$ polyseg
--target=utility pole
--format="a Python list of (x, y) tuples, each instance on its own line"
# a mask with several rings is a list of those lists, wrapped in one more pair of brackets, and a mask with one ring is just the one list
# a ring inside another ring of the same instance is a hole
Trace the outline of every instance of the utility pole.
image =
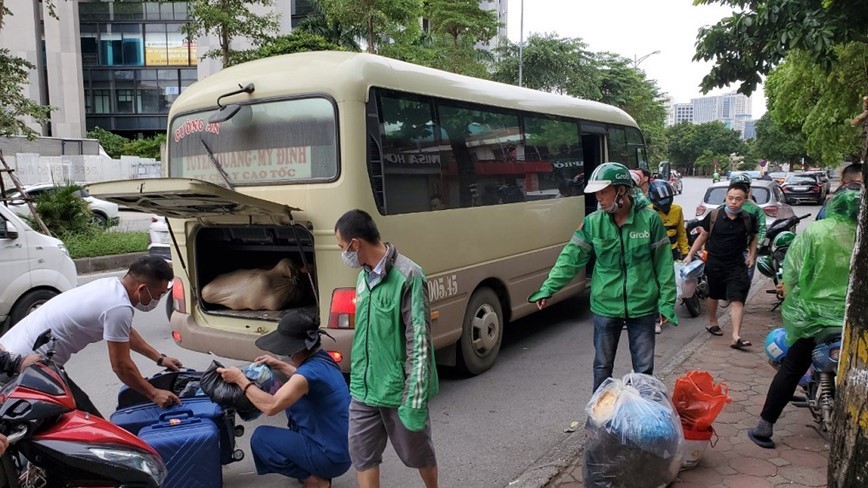
[(518, 80), (518, 84), (520, 87), (523, 86), (523, 54), (524, 32), (524, 0), (521, 0), (520, 15), (520, 32), (519, 55), (519, 63)]

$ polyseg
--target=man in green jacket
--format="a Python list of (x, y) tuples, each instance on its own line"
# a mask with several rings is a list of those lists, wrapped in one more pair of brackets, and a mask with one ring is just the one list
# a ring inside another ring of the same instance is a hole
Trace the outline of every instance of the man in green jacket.
[(415, 263), (399, 253), (392, 244), (381, 241), (379, 232), (371, 216), (362, 210), (350, 210), (336, 222), (335, 233), (345, 264), (352, 268), (362, 268), (356, 283), (355, 333), (351, 352), (349, 434), (350, 458), (357, 471), (359, 488), (379, 487), (379, 468), (387, 439), (391, 442), (399, 457), (406, 466), (418, 469), (426, 488), (437, 488), (438, 474), (428, 412), (428, 401), (439, 391), (431, 332), (429, 298), (426, 279), (423, 270)]
[(634, 200), (630, 172), (623, 164), (606, 162), (593, 172), (585, 189), (585, 193), (595, 193), (600, 209), (587, 216), (562, 251), (540, 290), (528, 298), (542, 310), (549, 298), (566, 285), (585, 267), (592, 253), (597, 256), (591, 280), (591, 311), (594, 317), (594, 391), (607, 378), (611, 377), (617, 348), (622, 329), (626, 324), (634, 372), (654, 374), (655, 323), (660, 313), (675, 326), (678, 321), (674, 312), (676, 292), (673, 262), (668, 236), (659, 215), (645, 203)]

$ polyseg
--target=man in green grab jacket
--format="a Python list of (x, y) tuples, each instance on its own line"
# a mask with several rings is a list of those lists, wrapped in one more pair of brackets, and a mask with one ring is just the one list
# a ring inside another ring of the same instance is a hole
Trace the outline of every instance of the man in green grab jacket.
[(622, 328), (626, 326), (629, 340), (633, 369), (637, 373), (653, 374), (655, 338), (655, 324), (660, 314), (677, 326), (677, 318), (674, 312), (676, 292), (673, 262), (668, 236), (659, 215), (643, 201), (635, 200), (631, 191), (632, 181), (628, 168), (618, 163), (605, 163), (598, 167), (590, 177), (584, 193), (595, 193), (600, 208), (586, 217), (562, 251), (540, 290), (528, 298), (542, 310), (549, 298), (566, 285), (585, 267), (592, 253), (596, 255), (591, 284), (591, 309), (594, 319), (594, 391), (607, 378), (611, 377), (617, 348)]
[(405, 466), (418, 469), (426, 488), (437, 488), (438, 478), (436, 459), (432, 441), (428, 402), (438, 391), (438, 380), (431, 334), (429, 298), (425, 274), (418, 265), (398, 252), (392, 244), (381, 241), (379, 232), (371, 216), (362, 210), (350, 210), (336, 222), (335, 234), (345, 264), (352, 268), (363, 268), (358, 276), (356, 288), (355, 332), (351, 352), (349, 434), (350, 458), (357, 472), (358, 487), (362, 488), (379, 487), (379, 467), (388, 438)]

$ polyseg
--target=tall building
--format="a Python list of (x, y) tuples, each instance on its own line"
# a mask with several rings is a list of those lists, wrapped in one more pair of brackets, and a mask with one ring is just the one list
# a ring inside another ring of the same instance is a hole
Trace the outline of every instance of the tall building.
[(751, 120), (752, 116), (751, 98), (736, 92), (732, 92), (723, 95), (700, 97), (691, 99), (690, 103), (672, 103), (668, 105), (668, 113), (667, 122), (671, 125), (687, 121), (697, 124), (719, 121), (723, 123), (725, 127), (738, 131), (744, 139), (745, 123)]
[(480, 0), (480, 7), (484, 10), (496, 10), (500, 25), (497, 36), (486, 43), (476, 46), (482, 49), (493, 50), (499, 47), (501, 39), (505, 39), (507, 35), (508, 7), (508, 0)]
[[(9, 49), (11, 55), (26, 59), (36, 67), (30, 74), (30, 83), (23, 88), (25, 95), (41, 104), (54, 107), (49, 124), (43, 128), (30, 121), (29, 125), (43, 136), (79, 138), (96, 126), (129, 137), (166, 131), (169, 107), (180, 93), (194, 82), (222, 69), (220, 60), (199, 58), (220, 45), (213, 35), (189, 40), (179, 30), (188, 20), (188, 3), (183, 1), (89, 0), (54, 2), (58, 19), (50, 16), (44, 2), (33, 0), (6, 0), (5, 5), (14, 15), (4, 17), (4, 26), (0, 33), (0, 46)], [(277, 36), (288, 33), (314, 11), (312, 0), (276, 0), (272, 10), (281, 13)], [(506, 36), (507, 0), (480, 0), (481, 8), (496, 10), (502, 25), (499, 35)], [(233, 49), (251, 48), (249, 41), (233, 40)], [(495, 48), (499, 39), (493, 39), (486, 47)]]
[(673, 120), (673, 124), (678, 124), (684, 122), (693, 122), (694, 110), (693, 105), (689, 103), (679, 103), (674, 105), (673, 110), (674, 115)]

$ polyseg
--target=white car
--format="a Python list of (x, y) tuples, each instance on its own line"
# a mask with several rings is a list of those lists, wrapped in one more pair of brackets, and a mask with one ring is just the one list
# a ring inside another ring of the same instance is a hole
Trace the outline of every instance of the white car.
[[(84, 188), (80, 188), (75, 194), (86, 201), (96, 223), (102, 227), (116, 226), (119, 222), (119, 210), (117, 204), (96, 198), (89, 195)], [(21, 193), (17, 189), (13, 188), (5, 193), (5, 197), (13, 199), (8, 202), (8, 207), (18, 215), (29, 216), (30, 212), (29, 207), (23, 199), (15, 200), (21, 197)], [(24, 190), (30, 198), (35, 198), (40, 194), (53, 189), (57, 186), (49, 182), (40, 184), (25, 185)]]
[(151, 223), (148, 230), (149, 235), (148, 250), (148, 254), (163, 257), (166, 261), (171, 262), (171, 254), (170, 250), (171, 242), (171, 238), (167, 222), (166, 217), (155, 215), (151, 215)]
[(55, 296), (76, 286), (77, 276), (75, 265), (63, 243), (56, 238), (44, 235), (34, 230), (4, 205), (0, 205), (0, 246), (3, 250), (0, 254), (0, 334), (37, 308)]
[[(751, 195), (755, 202), (763, 211), (766, 217), (766, 226), (770, 226), (776, 219), (785, 219), (795, 215), (794, 211), (780, 187), (776, 182), (763, 180), (751, 180)], [(701, 204), (696, 207), (696, 218), (701, 220), (714, 209), (724, 204), (725, 198), (729, 185), (729, 181), (722, 181), (709, 186)]]

